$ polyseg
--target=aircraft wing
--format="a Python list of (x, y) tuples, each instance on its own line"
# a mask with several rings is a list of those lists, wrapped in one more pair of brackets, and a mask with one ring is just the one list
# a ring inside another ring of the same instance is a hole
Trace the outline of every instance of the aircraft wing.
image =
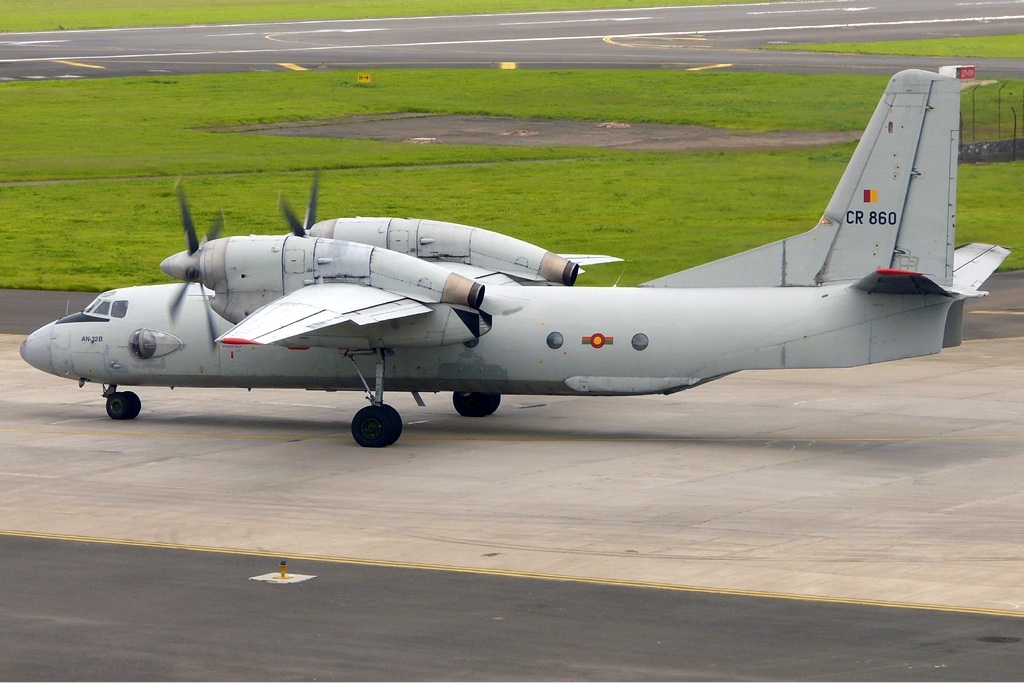
[(574, 262), (581, 266), (601, 264), (605, 263), (622, 262), (624, 259), (617, 257), (606, 255), (574, 254), (559, 254), (561, 257)]
[(374, 287), (342, 283), (331, 283), (305, 287), (261, 307), (215, 341), (230, 344), (270, 344), (344, 322), (366, 325), (398, 318), (430, 313), (430, 308), (403, 295)]

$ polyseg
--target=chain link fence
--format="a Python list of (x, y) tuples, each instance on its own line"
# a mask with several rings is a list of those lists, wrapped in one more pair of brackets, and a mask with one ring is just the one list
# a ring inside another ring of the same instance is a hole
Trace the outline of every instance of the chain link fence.
[(1024, 81), (1016, 80), (994, 81), (980, 80), (975, 83), (966, 83), (961, 95), (960, 162), (1015, 161), (1024, 157), (1024, 99)]

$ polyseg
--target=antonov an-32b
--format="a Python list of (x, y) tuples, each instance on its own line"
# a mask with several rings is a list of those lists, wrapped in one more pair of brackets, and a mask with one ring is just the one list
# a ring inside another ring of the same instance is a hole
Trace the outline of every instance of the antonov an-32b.
[(977, 289), (1009, 253), (1001, 247), (973, 244), (954, 249), (960, 82), (925, 71), (903, 71), (892, 78), (819, 224), (809, 232), (631, 288), (572, 288), (579, 266), (603, 258), (560, 256), (521, 241), (481, 229), (437, 221), (379, 218), (345, 218), (315, 223), (316, 183), (304, 223), (283, 206), (292, 228), (291, 235), (216, 238), (216, 230), (199, 242), (183, 194), (179, 194), (189, 249), (166, 259), (160, 268), (185, 284), (132, 287), (102, 293), (85, 311), (61, 318), (32, 333), (21, 346), (22, 358), (43, 371), (80, 382), (102, 383), (108, 415), (115, 419), (135, 418), (142, 404), (125, 386), (288, 388), (365, 391), (369, 402), (352, 420), (352, 436), (363, 446), (384, 447), (397, 441), (404, 425), (396, 410), (384, 402), (384, 391), (453, 392), (455, 407), (462, 415), (485, 416), (497, 410), (501, 394), (610, 396), (677, 392), (746, 369), (846, 367), (935, 353), (961, 342), (964, 298), (985, 295)]

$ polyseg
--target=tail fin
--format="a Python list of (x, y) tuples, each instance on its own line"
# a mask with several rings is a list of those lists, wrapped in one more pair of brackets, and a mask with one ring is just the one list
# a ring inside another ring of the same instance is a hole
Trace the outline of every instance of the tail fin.
[(958, 80), (919, 70), (906, 70), (893, 76), (818, 226), (809, 232), (655, 280), (641, 286), (659, 287), (814, 286), (828, 283), (857, 280), (880, 269), (896, 269), (925, 274), (943, 288), (952, 285), (956, 202), (960, 85)]

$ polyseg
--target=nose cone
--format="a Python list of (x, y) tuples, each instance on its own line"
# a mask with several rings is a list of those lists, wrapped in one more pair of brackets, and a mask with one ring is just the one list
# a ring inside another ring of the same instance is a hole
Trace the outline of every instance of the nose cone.
[(29, 335), (22, 344), (20, 348), (20, 354), (25, 361), (34, 367), (45, 372), (52, 373), (53, 369), (51, 357), (51, 341), (54, 323), (50, 323)]
[(187, 282), (195, 282), (199, 280), (199, 260), (197, 254), (190, 254), (186, 251), (182, 251), (171, 256), (162, 261), (160, 268), (166, 275), (175, 279)]

